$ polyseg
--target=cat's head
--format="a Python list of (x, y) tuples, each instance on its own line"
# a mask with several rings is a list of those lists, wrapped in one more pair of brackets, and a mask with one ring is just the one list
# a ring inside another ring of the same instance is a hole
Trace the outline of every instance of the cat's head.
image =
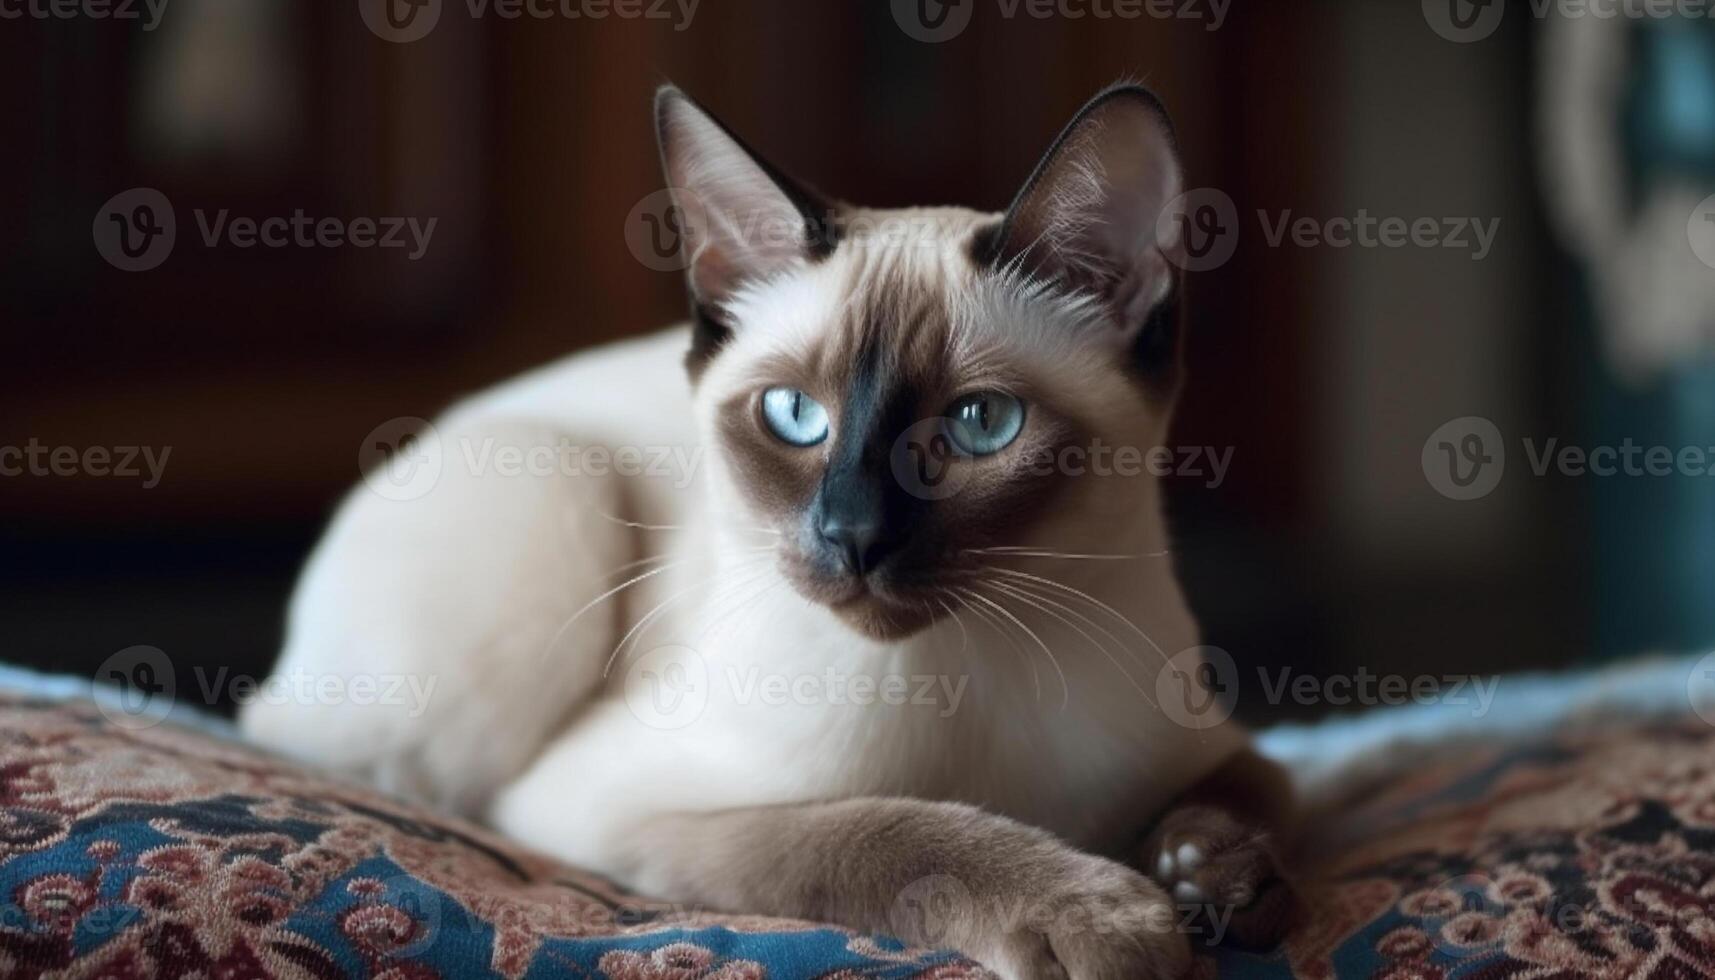
[(1066, 127), (1004, 214), (953, 208), (876, 211), (831, 202), (784, 176), (676, 88), (659, 92), (656, 109), (664, 166), (679, 213), (694, 319), (690, 364), (700, 425), (713, 450), (717, 509), (725, 519), (777, 532), (781, 570), (797, 590), (869, 636), (894, 639), (921, 629), (945, 611), (961, 576), (1010, 548), (1078, 549), (1159, 527), (1157, 489), (1149, 473), (1095, 473), (1090, 452), (1160, 445), (1178, 381), (1177, 268), (1163, 211), (1182, 189), (1181, 170), (1170, 124), (1160, 102), (1143, 88), (1121, 85), (1096, 96)]

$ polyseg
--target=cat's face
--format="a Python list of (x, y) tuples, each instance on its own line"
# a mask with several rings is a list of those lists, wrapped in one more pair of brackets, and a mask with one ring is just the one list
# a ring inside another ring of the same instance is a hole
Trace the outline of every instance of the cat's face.
[(667, 171), (692, 227), (689, 276), (698, 321), (691, 363), (700, 420), (714, 453), (718, 515), (777, 535), (780, 571), (800, 593), (870, 636), (892, 639), (918, 631), (955, 606), (960, 580), (1006, 548), (1087, 546), (1089, 532), (1155, 518), (1155, 488), (1146, 474), (1125, 478), (1065, 465), (1068, 449), (1157, 445), (1165, 430), (1177, 368), (1172, 269), (1156, 237), (1156, 218), (1180, 183), (1169, 131), (1154, 99), (1131, 88), (1106, 93), (1079, 115), (1006, 215), (947, 208), (876, 212), (823, 204), (767, 168), (683, 96), (664, 91), (659, 106)]

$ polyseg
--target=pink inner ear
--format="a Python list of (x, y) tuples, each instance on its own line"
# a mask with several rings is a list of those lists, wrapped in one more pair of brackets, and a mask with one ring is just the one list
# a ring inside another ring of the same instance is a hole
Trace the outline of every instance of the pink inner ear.
[(806, 220), (793, 201), (758, 160), (694, 102), (675, 94), (663, 99), (659, 122), (666, 176), (688, 225), (684, 243), (689, 252), (691, 287), (701, 300), (717, 304), (729, 298), (743, 283), (777, 275), (808, 256)]
[(794, 208), (778, 209), (765, 203), (747, 210), (707, 209), (704, 215), (705, 222), (699, 232), (694, 232), (690, 271), (693, 289), (701, 296), (719, 300), (730, 296), (745, 282), (767, 279), (788, 270), (805, 259), (808, 251), (805, 222)]
[(1069, 288), (1095, 293), (1110, 303), (1117, 320), (1133, 331), (1143, 325), (1151, 308), (1166, 296), (1172, 274), (1156, 229), (1161, 214), (1182, 189), (1182, 175), (1169, 123), (1152, 97), (1138, 89), (1116, 89), (1098, 97), (1075, 119), (1040, 166), (1026, 192), (1012, 209), (1003, 260), (1022, 253), (1024, 266), (1061, 280)]

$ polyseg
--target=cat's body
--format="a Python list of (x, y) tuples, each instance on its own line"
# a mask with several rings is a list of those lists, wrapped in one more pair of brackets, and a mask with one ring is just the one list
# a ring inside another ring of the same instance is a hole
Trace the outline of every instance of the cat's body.
[[(1249, 905), (1274, 871), (1247, 827), (1206, 815), (1145, 835), (1153, 818), (1214, 774), (1244, 769), (1245, 736), (1232, 725), (1186, 726), (1156, 704), (1168, 658), (1197, 646), (1198, 633), (1174, 579), (1156, 482), (1147, 472), (1080, 478), (1044, 462), (1065, 445), (1161, 446), (1177, 376), (1168, 366), (1125, 364), (1150, 338), (1118, 330), (1109, 342), (1098, 302), (981, 258), (1000, 255), (1014, 219), (957, 209), (842, 213), (846, 230), (869, 218), (915, 229), (911, 245), (844, 237), (811, 255), (760, 252), (713, 221), (691, 256), (696, 325), (572, 357), (457, 405), (423, 439), (440, 475), (429, 493), (401, 501), (359, 487), (318, 549), (295, 596), (282, 672), (433, 678), (428, 705), (254, 705), (245, 726), (268, 743), (482, 817), (518, 839), (659, 896), (748, 911), (816, 917), (958, 947), (1013, 976), (1169, 976), (1184, 967), (1185, 937), (1122, 913), (1166, 906), (1159, 887), (1104, 857), (1142, 865), (1185, 900)], [(792, 215), (694, 106), (669, 93), (661, 109), (669, 175), (728, 210), (734, 186), (747, 207)], [(942, 482), (925, 483), (919, 420), (958, 398), (980, 400)], [(968, 920), (921, 935), (897, 913), (911, 889), (945, 878), (971, 896)], [(1084, 911), (1084, 925), (1024, 930), (992, 918), (1010, 895)], [(1143, 319), (1169, 291), (1153, 262), (1135, 283), (1108, 282), (1125, 316)], [(1225, 861), (1243, 864), (1232, 880), (1187, 882)], [(991, 437), (1013, 406), (1021, 406), (1009, 443)]]

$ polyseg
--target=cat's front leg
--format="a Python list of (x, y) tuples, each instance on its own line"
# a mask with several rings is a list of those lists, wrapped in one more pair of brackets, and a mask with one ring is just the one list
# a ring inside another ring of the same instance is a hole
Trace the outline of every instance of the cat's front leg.
[(1169, 980), (1187, 975), (1192, 957), (1175, 908), (1160, 887), (1132, 868), (1076, 850), (1044, 831), (964, 805), (895, 798), (856, 799), (653, 818), (633, 840), (634, 883), (648, 891), (725, 910), (754, 912), (834, 923), (861, 931), (891, 934), (916, 945), (957, 950), (1012, 980)]
[(1199, 908), (1198, 928), (1217, 931), (1216, 939), (1244, 948), (1263, 949), (1278, 945), (1296, 920), (1297, 900), (1281, 858), (1282, 837), (1293, 813), (1290, 785), (1283, 773), (1273, 764), (1248, 750), (1233, 759), (1171, 807), (1144, 839), (1137, 861), (1180, 906)]

